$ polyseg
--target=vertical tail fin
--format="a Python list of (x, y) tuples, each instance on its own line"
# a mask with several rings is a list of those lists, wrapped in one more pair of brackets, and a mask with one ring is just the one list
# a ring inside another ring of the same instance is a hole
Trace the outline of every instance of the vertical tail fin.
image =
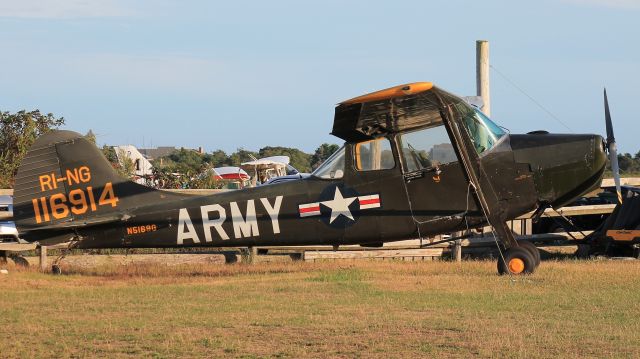
[(55, 237), (68, 238), (74, 234), (72, 228), (97, 218), (124, 216), (129, 209), (170, 199), (182, 198), (182, 196), (157, 190), (131, 182), (119, 176), (97, 147), (83, 136), (75, 132), (55, 130), (49, 132), (38, 138), (26, 154), (15, 178), (14, 201), (14, 218), (19, 232), (22, 238), (32, 242)]

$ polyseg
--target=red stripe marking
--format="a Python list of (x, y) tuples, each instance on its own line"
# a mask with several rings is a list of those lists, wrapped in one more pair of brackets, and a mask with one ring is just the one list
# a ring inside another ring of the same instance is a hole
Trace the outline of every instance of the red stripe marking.
[(303, 208), (299, 208), (299, 212), (302, 213), (306, 213), (311, 212), (320, 211), (320, 207), (318, 204), (318, 206)]
[(376, 204), (381, 202), (380, 201), (379, 198), (377, 198), (373, 199), (363, 200), (359, 201), (360, 205)]

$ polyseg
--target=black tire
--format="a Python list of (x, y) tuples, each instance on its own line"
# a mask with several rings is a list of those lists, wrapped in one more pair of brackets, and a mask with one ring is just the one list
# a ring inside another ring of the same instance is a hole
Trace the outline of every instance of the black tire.
[(62, 271), (59, 265), (54, 264), (53, 266), (52, 264), (52, 274), (57, 275), (61, 275), (62, 273)]
[(16, 266), (28, 268), (26, 267), (29, 267), (29, 262), (23, 257), (19, 255), (12, 255), (11, 258), (14, 262)]
[(502, 257), (499, 258), (497, 268), (500, 275), (508, 274), (517, 275), (531, 274), (536, 270), (535, 261), (532, 254), (527, 249), (520, 247), (513, 247), (507, 249), (504, 254), (504, 262)]
[(582, 259), (589, 259), (591, 251), (591, 246), (587, 244), (579, 244), (578, 243), (576, 252), (574, 254), (577, 258)]
[(223, 252), (223, 254), (225, 258), (225, 264), (228, 264), (237, 263), (238, 259), (236, 253), (234, 252)]
[(540, 265), (541, 259), (541, 255), (539, 249), (532, 243), (528, 241), (524, 240), (520, 241), (518, 241), (519, 246), (523, 248), (528, 250), (532, 255), (534, 259), (536, 268)]

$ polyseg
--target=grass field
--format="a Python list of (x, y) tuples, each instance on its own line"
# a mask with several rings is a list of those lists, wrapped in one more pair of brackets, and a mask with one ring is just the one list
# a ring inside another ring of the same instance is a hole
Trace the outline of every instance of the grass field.
[(543, 262), (536, 275), (514, 279), (495, 275), (495, 262), (374, 262), (272, 263), (165, 267), (160, 265), (132, 265), (116, 267), (99, 267), (88, 270), (66, 268), (68, 275), (54, 276), (9, 266), (9, 275), (0, 275), (0, 357), (244, 357), (471, 357), (640, 357), (640, 261), (567, 261)]

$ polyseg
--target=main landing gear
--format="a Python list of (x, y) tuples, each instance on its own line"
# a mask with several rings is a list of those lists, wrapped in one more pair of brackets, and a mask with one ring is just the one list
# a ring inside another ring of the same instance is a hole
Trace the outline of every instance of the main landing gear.
[(536, 246), (527, 241), (518, 241), (518, 246), (508, 248), (498, 260), (497, 270), (500, 275), (509, 274), (515, 275), (532, 274), (539, 265), (540, 263), (540, 253)]

